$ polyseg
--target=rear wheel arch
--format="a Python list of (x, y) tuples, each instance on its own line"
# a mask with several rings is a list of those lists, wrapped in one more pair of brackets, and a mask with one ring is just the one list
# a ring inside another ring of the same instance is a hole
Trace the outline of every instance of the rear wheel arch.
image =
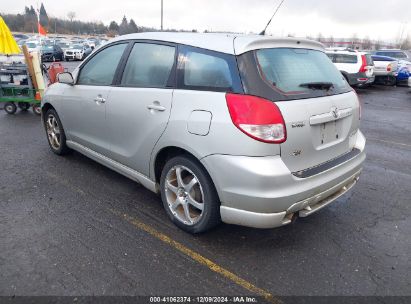
[(194, 159), (200, 163), (198, 159), (191, 153), (187, 150), (176, 146), (169, 146), (163, 148), (156, 153), (155, 159), (153, 163), (154, 168), (154, 177), (156, 182), (159, 184), (162, 171), (167, 161), (172, 158), (177, 156), (184, 155)]
[(45, 118), (44, 119), (45, 115), (49, 109), (54, 109), (55, 111), (55, 108), (49, 103), (45, 103), (42, 107), (42, 111), (41, 109), (43, 118), (44, 120)]

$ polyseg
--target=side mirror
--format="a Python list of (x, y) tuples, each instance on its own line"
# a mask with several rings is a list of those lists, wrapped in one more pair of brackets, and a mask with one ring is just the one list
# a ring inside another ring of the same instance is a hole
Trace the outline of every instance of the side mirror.
[(69, 72), (62, 72), (64, 73), (59, 73), (57, 76), (58, 82), (61, 83), (70, 85), (74, 85), (74, 79), (71, 73)]

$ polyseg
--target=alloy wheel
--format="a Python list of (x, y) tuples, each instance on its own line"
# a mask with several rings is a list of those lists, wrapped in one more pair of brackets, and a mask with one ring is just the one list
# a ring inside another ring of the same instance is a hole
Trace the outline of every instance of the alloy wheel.
[(180, 165), (176, 165), (169, 170), (166, 176), (165, 183), (164, 182), (166, 200), (169, 208), (174, 217), (186, 225), (193, 225), (197, 223), (203, 215), (204, 209), (204, 194), (199, 180), (191, 170), (184, 166)]
[(58, 122), (56, 118), (53, 114), (49, 114), (46, 121), (46, 129), (48, 137), (48, 140), (53, 149), (58, 150), (60, 147), (60, 143), (61, 137), (60, 128)]

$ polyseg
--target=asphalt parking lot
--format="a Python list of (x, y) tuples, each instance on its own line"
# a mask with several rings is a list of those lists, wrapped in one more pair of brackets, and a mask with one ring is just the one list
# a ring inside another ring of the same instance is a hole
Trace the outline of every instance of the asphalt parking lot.
[[(362, 130), (367, 138), (367, 158), (361, 178), (356, 187), (329, 207), (307, 218), (301, 218), (291, 225), (271, 230), (259, 230), (227, 225), (222, 225), (208, 233), (194, 236), (182, 232), (168, 220), (158, 197), (141, 186), (77, 153), (64, 157), (58, 157), (49, 150), (46, 137), (39, 118), (31, 112), (19, 112), (12, 116), (0, 110), (0, 294), (9, 296), (18, 295), (241, 295), (270, 295), (277, 297), (296, 295), (325, 296), (411, 296), (411, 119), (411, 94), (409, 88), (376, 86), (358, 91), (362, 104)], [(66, 66), (71, 70), (77, 63), (70, 63)], [(406, 303), (410, 299), (397, 299)]]

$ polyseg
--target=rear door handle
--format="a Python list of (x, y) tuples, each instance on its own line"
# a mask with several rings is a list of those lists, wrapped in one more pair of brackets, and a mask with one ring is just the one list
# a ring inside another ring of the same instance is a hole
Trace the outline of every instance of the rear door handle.
[(163, 106), (162, 106), (158, 103), (152, 103), (154, 104), (147, 105), (147, 109), (151, 110), (160, 111), (164, 111), (167, 109)]

